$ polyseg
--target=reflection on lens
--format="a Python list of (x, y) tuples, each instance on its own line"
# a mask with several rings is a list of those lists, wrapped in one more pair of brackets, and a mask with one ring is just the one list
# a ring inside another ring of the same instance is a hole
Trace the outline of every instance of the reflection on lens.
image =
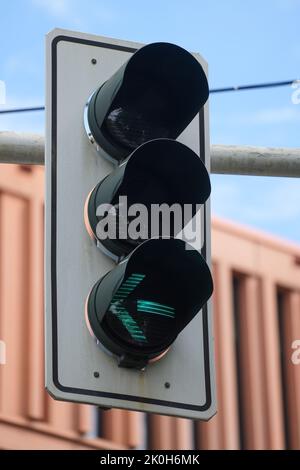
[(147, 121), (144, 116), (140, 112), (133, 110), (130, 112), (122, 108), (117, 108), (110, 111), (105, 121), (107, 131), (115, 141), (126, 148), (133, 149), (148, 141), (158, 137), (169, 137), (170, 133), (166, 127), (159, 126), (154, 122)]

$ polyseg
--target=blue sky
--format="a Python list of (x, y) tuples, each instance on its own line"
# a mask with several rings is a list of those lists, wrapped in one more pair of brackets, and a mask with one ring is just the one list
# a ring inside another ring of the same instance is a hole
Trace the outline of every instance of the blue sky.
[[(5, 81), (7, 94), (5, 107), (36, 105), (44, 103), (44, 34), (55, 27), (60, 27), (145, 43), (157, 41), (170, 41), (190, 50), (199, 52), (208, 60), (210, 88), (216, 87), (300, 78), (300, 0), (185, 0), (120, 1), (86, 0), (0, 0), (0, 79)], [(299, 147), (300, 106), (292, 103), (292, 87), (215, 95), (210, 97), (210, 115), (211, 143), (227, 144)], [(300, 180), (295, 179), (227, 176), (213, 175), (212, 180), (212, 205), (214, 214), (256, 227), (294, 241), (300, 242)], [(44, 113), (29, 113), (21, 115), (0, 115), (0, 130), (44, 132)]]

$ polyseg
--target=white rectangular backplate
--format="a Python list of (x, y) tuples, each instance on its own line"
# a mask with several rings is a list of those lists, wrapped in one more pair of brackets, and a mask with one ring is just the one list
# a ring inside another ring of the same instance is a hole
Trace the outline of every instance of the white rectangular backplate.
[[(140, 371), (117, 367), (117, 362), (98, 347), (86, 327), (84, 315), (85, 300), (93, 284), (115, 266), (114, 262), (102, 253), (89, 238), (84, 223), (83, 211), (86, 198), (91, 189), (113, 169), (112, 165), (96, 153), (85, 132), (83, 121), (84, 107), (91, 93), (113, 74), (141, 45), (133, 43), (62, 30), (55, 30), (48, 34), (46, 41), (47, 66), (46, 115), (46, 273), (46, 388), (55, 399), (96, 404), (100, 406), (120, 408), (208, 420), (216, 410), (211, 307), (210, 301), (178, 337), (164, 358)], [(208, 109), (206, 104), (201, 112), (178, 139), (198, 152), (209, 169)], [(202, 211), (202, 254), (210, 264), (210, 206), (208, 200)], [(197, 58), (207, 72), (207, 64), (197, 53)], [(171, 385), (168, 389), (165, 385), (166, 381)]]

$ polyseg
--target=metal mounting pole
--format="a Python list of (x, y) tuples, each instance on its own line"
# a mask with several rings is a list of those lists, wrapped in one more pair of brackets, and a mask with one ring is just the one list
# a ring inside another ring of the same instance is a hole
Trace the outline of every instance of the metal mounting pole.
[(0, 132), (0, 163), (25, 164), (40, 165), (44, 165), (44, 135), (35, 134), (10, 132)]
[[(300, 149), (238, 146), (211, 145), (211, 169), (212, 173), (222, 174), (268, 176), (291, 177), (300, 177)], [(44, 165), (44, 139), (43, 135), (11, 132), (0, 132), (0, 163)]]
[(286, 148), (255, 147), (243, 146), (235, 146), (213, 145), (211, 148), (211, 169), (212, 173), (226, 174), (266, 176), (291, 177), (300, 177), (300, 149)]

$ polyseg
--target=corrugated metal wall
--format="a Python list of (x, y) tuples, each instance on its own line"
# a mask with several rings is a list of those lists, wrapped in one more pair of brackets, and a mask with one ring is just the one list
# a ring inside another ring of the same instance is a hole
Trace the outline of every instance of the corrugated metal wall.
[(216, 360), (219, 412), (209, 423), (203, 423), (180, 419), (115, 410), (101, 412), (90, 406), (55, 402), (44, 392), (43, 350), (43, 168), (2, 165), (0, 175), (0, 340), (6, 341), (7, 365), (0, 365), (0, 448), (141, 448), (148, 447), (158, 449), (227, 449), (300, 448), (300, 367), (291, 363), (291, 342), (300, 337), (300, 249), (220, 221), (213, 221), (213, 269), (216, 288), (214, 296), (214, 316), (216, 347)]

